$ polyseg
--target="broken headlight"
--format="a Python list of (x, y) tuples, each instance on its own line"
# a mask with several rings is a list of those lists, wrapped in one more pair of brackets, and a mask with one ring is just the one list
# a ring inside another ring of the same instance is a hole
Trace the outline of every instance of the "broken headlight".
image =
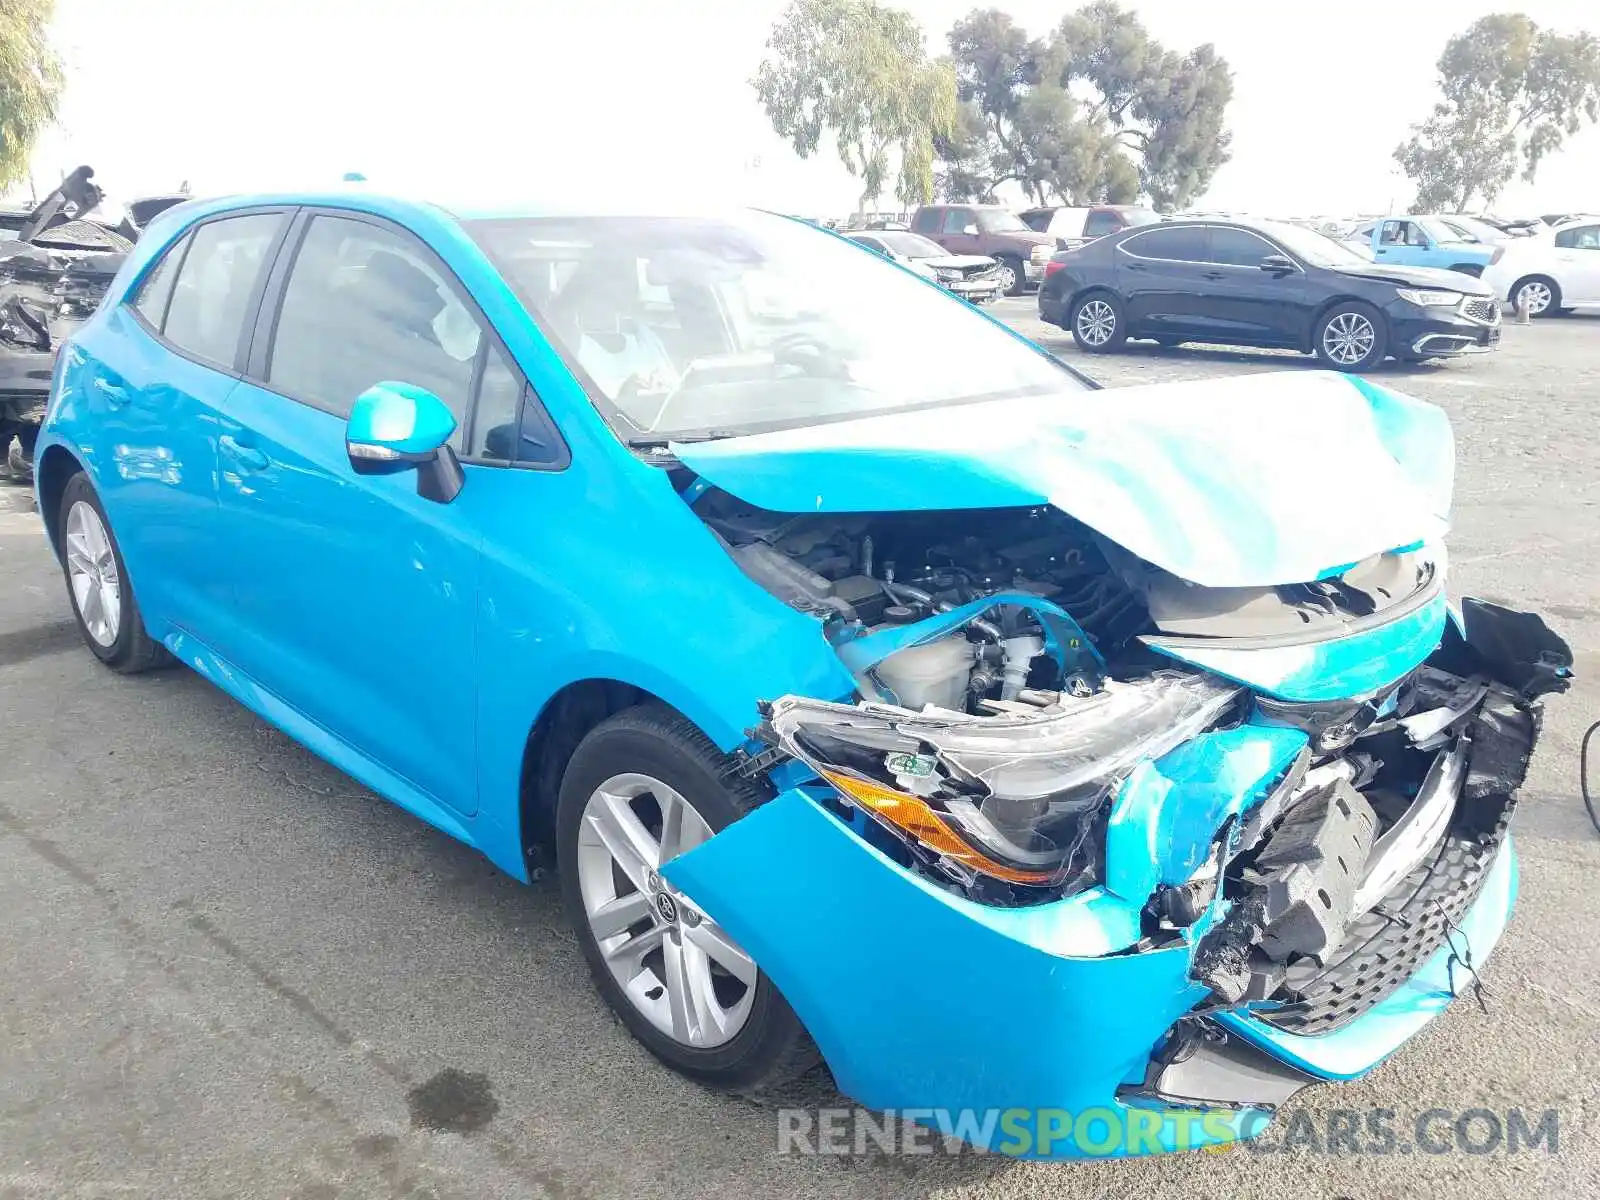
[(786, 696), (769, 707), (767, 724), (779, 745), (811, 766), (841, 794), (959, 882), (969, 882), (978, 875), (1029, 886), (1060, 887), (1082, 868), (1087, 842), (1107, 798), (1134, 765), (1164, 754), (1217, 722), (1239, 691), (1232, 685), (1200, 675), (1161, 672), (1133, 682), (1108, 681), (1101, 690), (1084, 698), (1063, 694), (1034, 711), (976, 715), (933, 709), (917, 712), (881, 703), (839, 704)]

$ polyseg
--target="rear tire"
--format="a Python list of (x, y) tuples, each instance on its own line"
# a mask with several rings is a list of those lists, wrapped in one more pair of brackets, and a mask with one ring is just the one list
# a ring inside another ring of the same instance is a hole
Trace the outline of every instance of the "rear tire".
[[(671, 888), (655, 871), (660, 862), (710, 837), (761, 803), (765, 797), (750, 781), (726, 776), (726, 759), (692, 723), (663, 705), (650, 704), (621, 711), (595, 727), (576, 748), (563, 774), (557, 812), (557, 852), (564, 903), (598, 990), (629, 1031), (667, 1066), (711, 1088), (750, 1095), (767, 1092), (815, 1066), (820, 1057), (800, 1021), (770, 979), (688, 897)], [(621, 856), (609, 850), (620, 831), (628, 837)]]
[(1128, 336), (1126, 318), (1122, 303), (1114, 294), (1104, 291), (1094, 291), (1086, 294), (1074, 302), (1069, 311), (1067, 326), (1079, 348), (1090, 353), (1108, 353), (1122, 348)]
[(1381, 364), (1387, 351), (1387, 332), (1383, 316), (1372, 306), (1360, 301), (1342, 301), (1331, 307), (1318, 321), (1313, 336), (1313, 351), (1322, 363), (1337, 370), (1352, 372), (1368, 370)]
[(136, 601), (121, 552), (97, 494), (87, 475), (80, 470), (65, 483), (57, 524), (59, 542), (57, 548), (73, 611), (87, 646), (104, 664), (121, 673), (132, 674), (171, 664), (171, 655), (150, 635)]

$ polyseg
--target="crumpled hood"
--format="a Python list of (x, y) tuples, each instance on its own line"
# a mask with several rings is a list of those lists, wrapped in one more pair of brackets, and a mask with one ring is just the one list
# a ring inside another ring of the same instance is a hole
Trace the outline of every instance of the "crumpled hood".
[(716, 486), (757, 507), (780, 512), (878, 512), (1053, 505), (1149, 562), (1205, 587), (1260, 586), (1309, 581), (1383, 551), (1441, 538), (1447, 529), (1454, 468), (1453, 436), (1442, 410), (1358, 378), (1327, 372), (1282, 373), (1017, 398), (874, 416), (776, 432), (671, 446), (678, 460)]
[(989, 256), (983, 255), (945, 255), (920, 258), (914, 261), (936, 268), (942, 267), (946, 268), (984, 266), (994, 265), (996, 260)]

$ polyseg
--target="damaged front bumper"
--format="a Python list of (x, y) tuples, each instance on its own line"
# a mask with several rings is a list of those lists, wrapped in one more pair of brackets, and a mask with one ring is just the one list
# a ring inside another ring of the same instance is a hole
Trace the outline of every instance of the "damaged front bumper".
[[(1353, 1078), (1370, 1070), (1475, 981), (1510, 917), (1518, 877), (1507, 823), (1538, 729), (1537, 706), (1505, 684), (1477, 675), (1462, 691), (1436, 671), (1427, 711), (1372, 719), (1434, 763), (1402, 812), (1377, 819), (1362, 789), (1379, 809), (1396, 804), (1356, 770), (1334, 770), (1327, 729), (1294, 727), (1281, 708), (1260, 707), (1236, 727), (1203, 733), (1129, 772), (1110, 806), (1099, 881), (1050, 902), (1006, 907), (978, 902), (873, 844), (875, 825), (822, 781), (797, 773), (772, 801), (663, 868), (663, 874), (715, 918), (765, 969), (813, 1035), (843, 1092), (873, 1109), (976, 1112), (974, 1140), (987, 1149), (1033, 1157), (1121, 1156), (1228, 1142), (1262, 1132), (1275, 1106), (1309, 1083)], [(1063, 1131), (1062, 1114), (1096, 1113), (1089, 1142)], [(1475, 651), (1470, 665), (1516, 674)]]

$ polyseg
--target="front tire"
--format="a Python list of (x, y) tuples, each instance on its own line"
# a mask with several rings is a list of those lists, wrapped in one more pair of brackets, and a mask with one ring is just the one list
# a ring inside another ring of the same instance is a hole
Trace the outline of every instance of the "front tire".
[(564, 903), (600, 993), (630, 1032), (666, 1065), (712, 1088), (748, 1094), (767, 1091), (816, 1064), (817, 1052), (796, 1015), (764, 972), (710, 917), (659, 875), (660, 865), (706, 840), (760, 803), (763, 797), (751, 782), (726, 776), (726, 760), (709, 740), (683, 717), (659, 704), (619, 712), (596, 727), (579, 744), (564, 772), (557, 811), (557, 847)]
[(1543, 275), (1533, 275), (1519, 280), (1510, 291), (1510, 298), (1514, 311), (1522, 307), (1521, 302), (1525, 296), (1530, 317), (1543, 318), (1558, 315), (1561, 310), (1561, 289), (1554, 279)]
[(130, 584), (125, 563), (101, 502), (87, 475), (80, 471), (69, 479), (63, 491), (57, 526), (59, 533), (58, 551), (75, 617), (87, 646), (104, 664), (121, 673), (133, 674), (171, 663), (168, 652), (149, 634)]
[(1383, 317), (1374, 307), (1358, 301), (1340, 302), (1328, 310), (1318, 322), (1313, 337), (1313, 350), (1319, 360), (1334, 369), (1349, 372), (1358, 372), (1374, 368), (1384, 360), (1387, 347), (1387, 334)]
[(1078, 348), (1091, 353), (1104, 353), (1121, 349), (1128, 335), (1126, 319), (1122, 303), (1115, 295), (1104, 291), (1088, 293), (1073, 304), (1069, 314), (1068, 326)]
[(1001, 255), (998, 260), (998, 281), (1003, 295), (1012, 296), (1021, 294), (1026, 285), (1026, 273), (1021, 260), (1010, 255)]

